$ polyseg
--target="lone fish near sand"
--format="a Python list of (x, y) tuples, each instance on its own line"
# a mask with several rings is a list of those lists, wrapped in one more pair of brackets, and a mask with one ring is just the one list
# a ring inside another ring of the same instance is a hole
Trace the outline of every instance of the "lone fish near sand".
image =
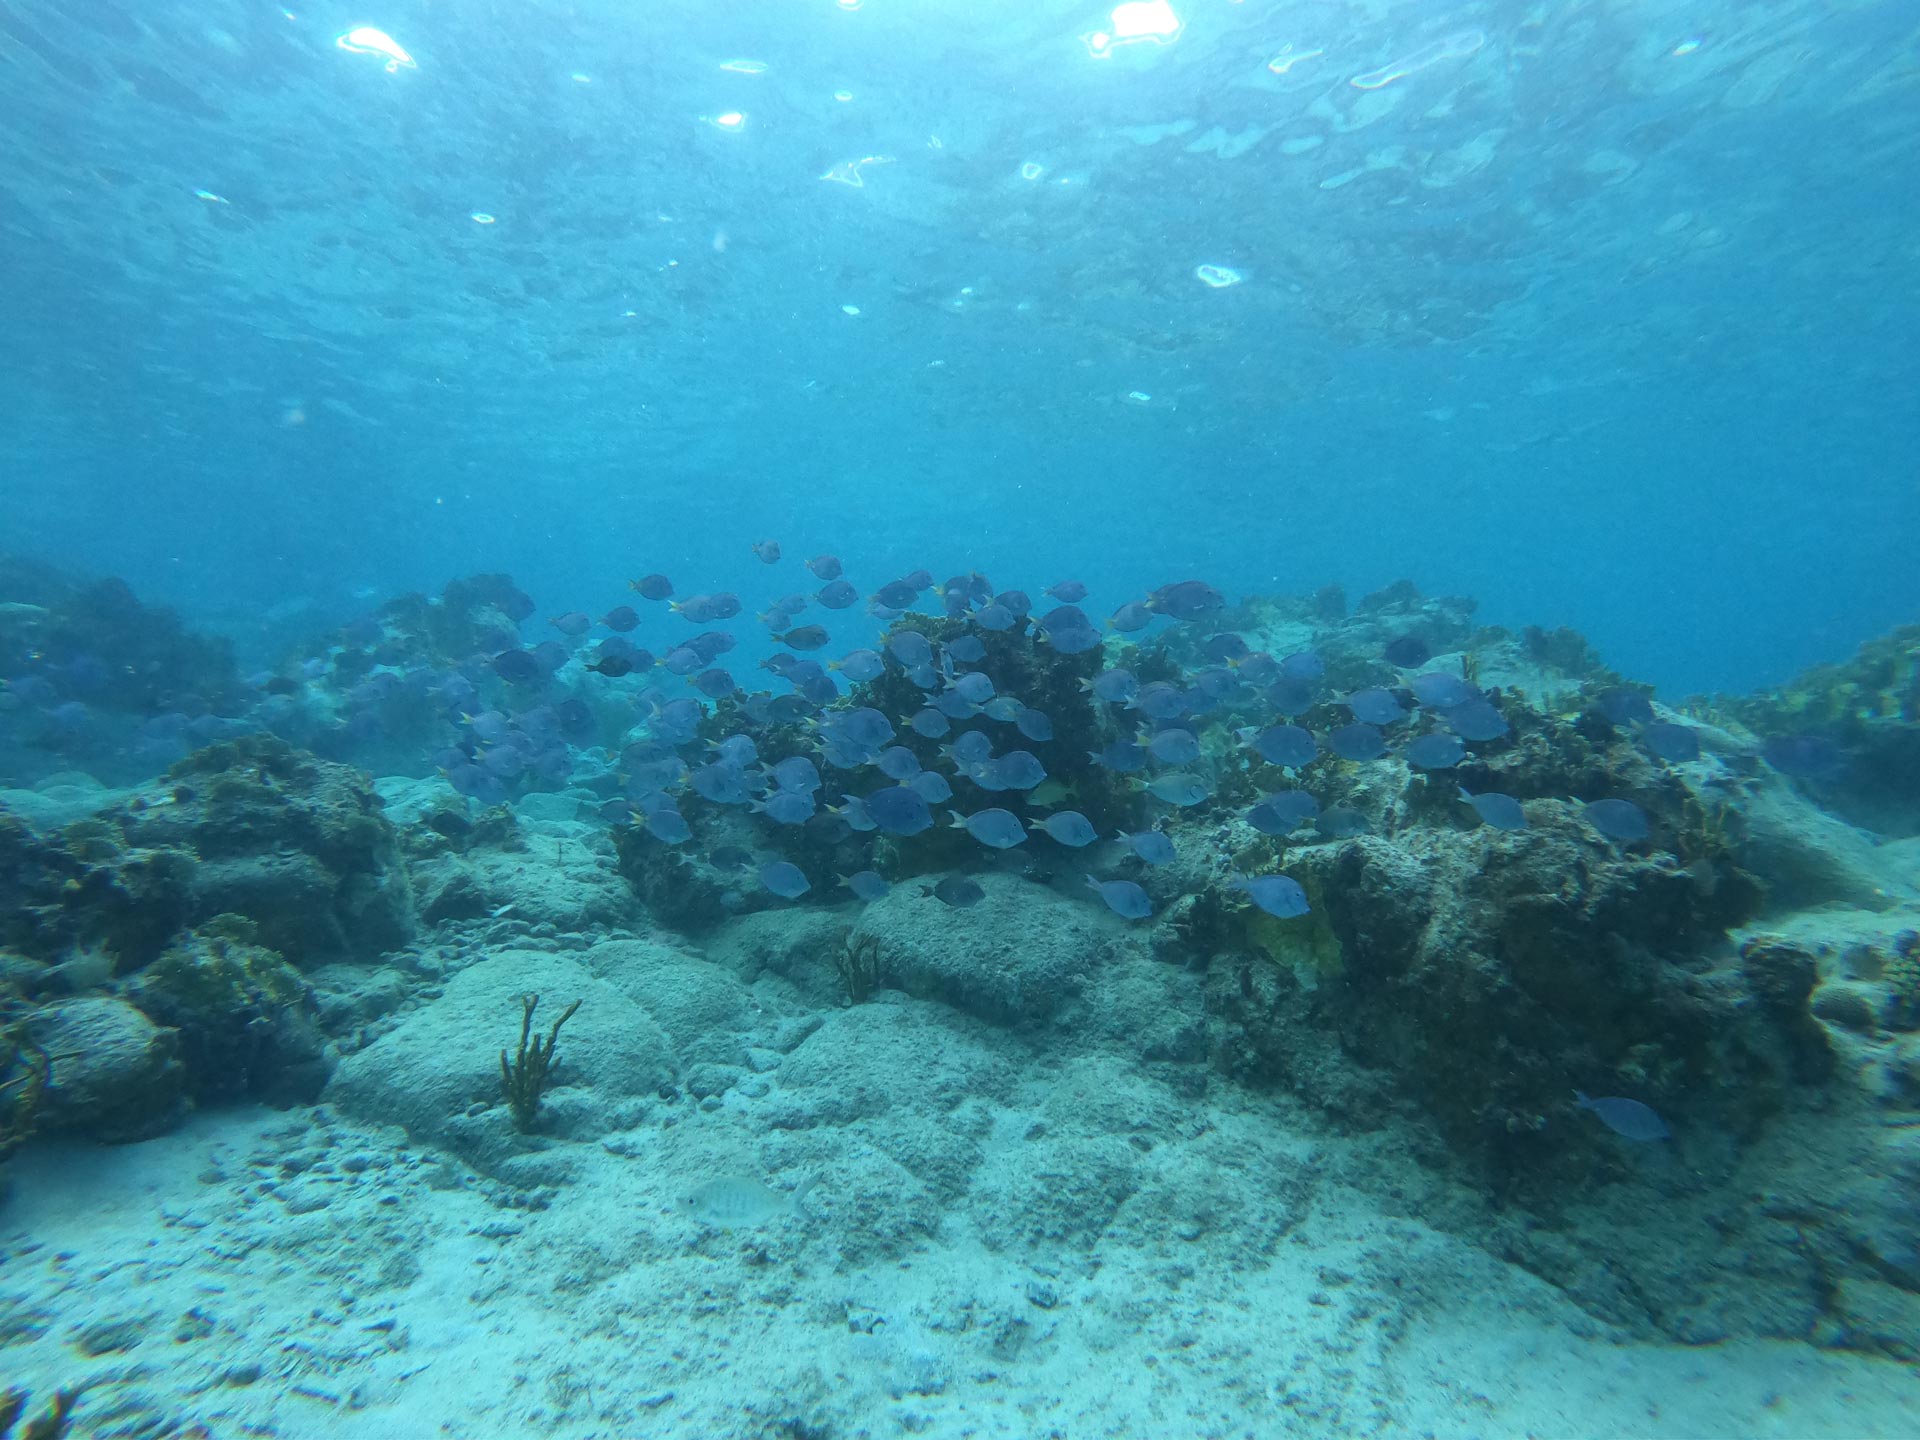
[(776, 1190), (760, 1181), (748, 1177), (720, 1176), (706, 1181), (676, 1199), (674, 1208), (707, 1224), (723, 1229), (754, 1228), (783, 1217), (810, 1218), (812, 1213), (805, 1208), (804, 1200), (817, 1183), (817, 1177), (806, 1179), (791, 1193)]

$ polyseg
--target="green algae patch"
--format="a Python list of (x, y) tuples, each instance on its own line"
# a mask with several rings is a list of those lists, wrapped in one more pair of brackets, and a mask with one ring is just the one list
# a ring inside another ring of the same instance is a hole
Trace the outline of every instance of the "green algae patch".
[(1294, 875), (1306, 892), (1311, 909), (1305, 915), (1281, 920), (1247, 902), (1240, 918), (1247, 947), (1265, 953), (1274, 963), (1290, 970), (1302, 984), (1312, 987), (1338, 979), (1344, 972), (1344, 957), (1338, 938), (1326, 918), (1322, 884), (1311, 874)]

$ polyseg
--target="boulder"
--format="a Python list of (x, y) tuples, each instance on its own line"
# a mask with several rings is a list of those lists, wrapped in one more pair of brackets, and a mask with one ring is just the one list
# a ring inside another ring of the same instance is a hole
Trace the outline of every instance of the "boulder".
[(186, 1114), (186, 1072), (180, 1061), (177, 1032), (158, 1025), (127, 1001), (109, 996), (87, 996), (54, 1002), (33, 1012), (26, 1023), (26, 1037), (48, 1056), (52, 1068), (34, 1122), (39, 1133), (72, 1135), (112, 1142), (144, 1140), (174, 1127)]
[[(449, 1148), (483, 1170), (517, 1179), (554, 1178), (559, 1172), (552, 1166), (514, 1162), (542, 1148), (545, 1134), (587, 1139), (632, 1124), (639, 1111), (634, 1102), (653, 1098), (675, 1076), (676, 1066), (666, 1038), (644, 1008), (571, 958), (540, 951), (505, 951), (481, 960), (456, 976), (438, 999), (341, 1063), (325, 1097), (359, 1120), (403, 1125), (416, 1140)], [(530, 1137), (517, 1132), (505, 1101), (500, 1057), (516, 1053), (525, 994), (541, 996), (531, 1029), (538, 1038), (577, 999), (581, 1006), (560, 1031), (550, 1091), (554, 1104)]]
[(923, 885), (900, 885), (863, 911), (855, 933), (876, 943), (883, 981), (916, 996), (938, 999), (979, 1018), (1018, 1028), (1049, 1027), (1064, 1020), (1103, 973), (1132, 959), (1151, 963), (1147, 934), (1082, 897), (1068, 897), (1007, 874), (983, 874), (976, 877), (986, 896), (977, 904), (957, 910), (922, 892)]
[(190, 1093), (198, 1102), (250, 1099), (283, 1106), (310, 1102), (318, 1096), (329, 1075), (333, 1059), (318, 1023), (312, 988), (278, 953), (260, 944), (259, 929), (243, 917), (229, 915), (188, 934), (139, 975), (129, 987), (129, 998), (150, 1019), (175, 1031)]

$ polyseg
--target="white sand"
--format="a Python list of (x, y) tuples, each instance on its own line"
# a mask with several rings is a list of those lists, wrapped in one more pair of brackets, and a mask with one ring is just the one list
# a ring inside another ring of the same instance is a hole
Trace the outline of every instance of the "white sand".
[(1621, 1344), (1538, 1281), (1458, 1241), (1381, 1213), (1348, 1185), (1319, 1182), (1288, 1206), (1291, 1228), (1250, 1249), (1163, 1236), (1060, 1253), (1052, 1264), (987, 1251), (967, 1214), (948, 1215), (906, 1258), (861, 1266), (844, 1259), (860, 1208), (827, 1174), (811, 1202), (816, 1216), (746, 1232), (714, 1232), (676, 1214), (615, 1147), (579, 1144), (579, 1176), (543, 1211), (523, 1213), (488, 1202), (494, 1187), (408, 1147), (401, 1136), (313, 1118), (241, 1112), (199, 1117), (185, 1131), (133, 1147), (40, 1146), (22, 1157), (4, 1218), (0, 1367), (36, 1393), (89, 1382), (77, 1434), (135, 1434), (140, 1417), (219, 1435), (450, 1437), (1071, 1436), (1909, 1436), (1920, 1433), (1920, 1376), (1898, 1364), (1776, 1341), (1692, 1349)]

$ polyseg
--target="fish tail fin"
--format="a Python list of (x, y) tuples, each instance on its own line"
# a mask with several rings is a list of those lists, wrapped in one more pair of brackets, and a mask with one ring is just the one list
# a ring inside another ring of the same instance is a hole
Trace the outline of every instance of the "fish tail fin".
[(799, 1216), (812, 1219), (813, 1213), (805, 1203), (808, 1196), (819, 1183), (819, 1175), (813, 1175), (803, 1180), (791, 1194), (789, 1200), (792, 1211)]

